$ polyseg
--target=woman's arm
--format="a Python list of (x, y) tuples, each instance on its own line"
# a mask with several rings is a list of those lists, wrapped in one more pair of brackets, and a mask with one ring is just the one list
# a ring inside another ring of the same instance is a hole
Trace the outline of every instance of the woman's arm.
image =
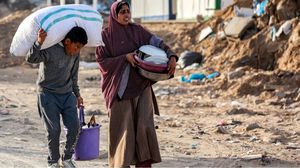
[(158, 37), (154, 35), (153, 35), (150, 40), (150, 45), (152, 45), (158, 47), (162, 49), (166, 52), (168, 59), (169, 57), (168, 67), (169, 75), (173, 75), (175, 73), (176, 63), (178, 60), (178, 56), (171, 50), (169, 46), (164, 43), (163, 40)]
[(151, 38), (149, 43), (151, 44), (149, 45), (152, 45), (162, 49), (166, 52), (168, 58), (171, 59), (169, 58), (174, 57), (176, 59), (176, 63), (178, 60), (178, 56), (171, 50), (169, 46), (165, 44), (163, 40), (155, 35), (154, 34)]

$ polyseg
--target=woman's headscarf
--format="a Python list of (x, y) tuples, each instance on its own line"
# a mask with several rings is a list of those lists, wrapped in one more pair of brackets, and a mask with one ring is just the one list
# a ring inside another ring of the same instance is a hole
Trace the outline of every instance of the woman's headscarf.
[[(112, 103), (116, 98), (121, 79), (124, 71), (128, 63), (126, 60), (126, 54), (133, 52), (143, 45), (148, 44), (152, 35), (149, 31), (145, 30), (142, 26), (132, 23), (125, 26), (117, 22), (117, 15), (116, 11), (117, 5), (122, 2), (114, 2), (111, 7), (110, 14), (108, 22), (108, 27), (102, 32), (102, 36), (105, 46), (101, 46), (97, 47), (96, 52), (96, 57), (99, 64), (100, 70), (102, 74), (102, 90), (106, 103), (107, 108), (111, 107)], [(141, 76), (132, 68), (131, 68), (128, 82), (126, 90), (124, 94), (123, 98), (132, 98), (139, 95), (151, 82), (145, 78)]]

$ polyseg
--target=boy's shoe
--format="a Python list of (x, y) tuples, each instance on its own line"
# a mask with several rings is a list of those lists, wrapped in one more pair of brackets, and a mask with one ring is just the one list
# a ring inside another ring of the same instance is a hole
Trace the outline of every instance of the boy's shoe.
[(60, 168), (60, 167), (59, 163), (49, 163), (47, 167), (48, 168)]
[(67, 159), (69, 160), (64, 160), (62, 163), (64, 168), (76, 168), (77, 166), (75, 163), (75, 161), (71, 159)]

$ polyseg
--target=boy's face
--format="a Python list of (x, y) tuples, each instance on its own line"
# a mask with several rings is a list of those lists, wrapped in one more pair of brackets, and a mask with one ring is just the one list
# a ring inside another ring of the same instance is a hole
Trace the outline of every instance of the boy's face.
[(76, 43), (72, 42), (68, 37), (64, 42), (65, 53), (70, 56), (74, 56), (78, 54), (79, 53), (81, 49), (84, 45), (79, 42), (74, 42)]

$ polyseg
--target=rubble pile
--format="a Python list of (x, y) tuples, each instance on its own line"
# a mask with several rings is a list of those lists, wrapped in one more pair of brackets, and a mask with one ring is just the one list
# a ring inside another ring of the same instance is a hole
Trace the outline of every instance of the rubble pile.
[[(2, 18), (0, 18), (0, 62), (0, 68), (3, 68), (22, 64), (24, 62), (24, 58), (18, 57), (14, 57), (10, 56), (9, 50), (12, 39), (19, 25), (23, 20), (26, 16), (27, 16), (32, 12), (29, 10), (18, 10)], [(0, 7), (2, 9), (3, 7), (4, 6)]]
[[(280, 104), (290, 104), (298, 100), (299, 89), (298, 91), (300, 63), (299, 65), (300, 47), (300, 27), (299, 20), (300, 8), (296, 2), (291, 0), (278, 0), (268, 2), (265, 9), (269, 9), (274, 8), (272, 12), (266, 10), (264, 14), (260, 16), (255, 15), (251, 17), (253, 24), (247, 27), (248, 21), (245, 25), (246, 29), (239, 38), (225, 35), (224, 31), (225, 27), (236, 17), (243, 19), (247, 17), (237, 16), (236, 8), (246, 7), (250, 8), (252, 4), (253, 0), (237, 0), (237, 2), (226, 9), (218, 12), (210, 19), (194, 25), (190, 24), (189, 27), (183, 23), (179, 26), (173, 23), (167, 23), (159, 28), (154, 28), (149, 24), (144, 24), (149, 28), (164, 39), (178, 53), (188, 50), (189, 51), (200, 52), (203, 56), (203, 62), (200, 68), (196, 69), (188, 73), (196, 73), (210, 71), (217, 71), (221, 73), (220, 77), (210, 82), (209, 86), (206, 86), (208, 82), (202, 82), (204, 87), (209, 87), (213, 85), (215, 89), (221, 89), (220, 96), (245, 96), (250, 95), (257, 96), (264, 100), (272, 98)], [(199, 37), (202, 31), (209, 26), (213, 32), (200, 42)], [(237, 22), (234, 27), (238, 27), (242, 22)]]

